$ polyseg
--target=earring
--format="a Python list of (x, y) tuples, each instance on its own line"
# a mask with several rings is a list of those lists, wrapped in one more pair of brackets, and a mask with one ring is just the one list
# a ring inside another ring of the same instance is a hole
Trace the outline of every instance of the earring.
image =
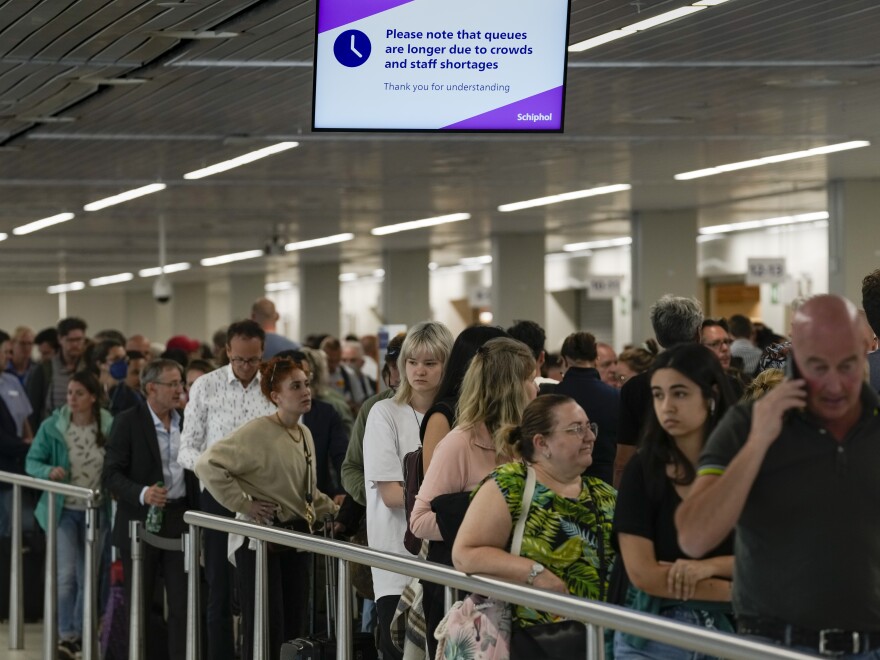
[(546, 459), (550, 459), (551, 457), (551, 452), (549, 451), (547, 451), (543, 453), (544, 458)]
[(716, 406), (716, 403), (714, 399), (710, 399), (709, 402), (709, 412), (710, 416), (714, 415)]

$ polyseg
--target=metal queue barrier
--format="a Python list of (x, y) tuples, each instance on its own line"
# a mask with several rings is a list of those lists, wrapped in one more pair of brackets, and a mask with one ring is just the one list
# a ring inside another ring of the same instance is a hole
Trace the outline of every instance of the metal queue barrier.
[[(736, 635), (716, 632), (615, 606), (489, 578), (471, 576), (442, 565), (382, 552), (349, 543), (188, 510), (183, 517), (189, 525), (190, 550), (187, 556), (187, 569), (189, 573), (188, 624), (195, 617), (192, 630), (196, 630), (199, 609), (198, 580), (199, 555), (192, 550), (192, 540), (198, 538), (198, 529), (202, 528), (243, 535), (256, 541), (256, 586), (254, 634), (254, 660), (267, 660), (278, 656), (279, 649), (268, 650), (267, 617), (267, 543), (274, 543), (335, 558), (338, 562), (336, 639), (338, 660), (352, 660), (352, 595), (349, 561), (445, 585), (448, 605), (453, 589), (483, 594), (507, 602), (551, 612), (586, 623), (588, 660), (604, 660), (603, 628), (613, 629), (714, 656), (736, 660), (808, 660), (815, 657), (776, 646), (759, 643)], [(199, 660), (198, 635), (189, 635), (186, 660)]]
[[(20, 650), (24, 648), (24, 597), (22, 547), (22, 488), (25, 487), (84, 500), (86, 504), (86, 538), (84, 574), (83, 631), (82, 647), (83, 660), (97, 660), (97, 570), (98, 550), (96, 546), (98, 535), (98, 507), (100, 503), (99, 491), (7, 472), (0, 471), (0, 482), (12, 484), (13, 488), (11, 538), (9, 618), (9, 650)], [(43, 629), (43, 659), (50, 660), (57, 656), (58, 637), (57, 626), (57, 542), (56, 525), (57, 505), (54, 497), (49, 497), (47, 515)]]
[(162, 550), (184, 553), (184, 564), (187, 574), (188, 592), (186, 632), (187, 640), (187, 658), (200, 658), (200, 628), (199, 605), (200, 573), (200, 549), (198, 532), (192, 529), (178, 538), (161, 537), (146, 531), (142, 522), (134, 519), (129, 524), (129, 534), (131, 545), (131, 557), (132, 575), (124, 577), (131, 580), (131, 602), (129, 606), (129, 660), (142, 660), (145, 656), (145, 638), (143, 633), (145, 613), (142, 606), (145, 586), (143, 582), (143, 544), (145, 543)]

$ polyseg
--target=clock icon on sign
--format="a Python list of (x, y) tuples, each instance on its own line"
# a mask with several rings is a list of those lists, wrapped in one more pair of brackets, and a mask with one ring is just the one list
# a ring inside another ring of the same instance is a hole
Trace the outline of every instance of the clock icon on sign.
[(346, 30), (339, 35), (334, 43), (334, 54), (337, 60), (343, 65), (347, 67), (354, 68), (362, 65), (368, 60), (371, 53), (371, 43), (366, 34), (358, 30)]

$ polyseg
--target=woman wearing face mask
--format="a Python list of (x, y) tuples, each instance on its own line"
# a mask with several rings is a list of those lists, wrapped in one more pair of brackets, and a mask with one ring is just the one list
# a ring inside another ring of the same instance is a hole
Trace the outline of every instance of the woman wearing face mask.
[[(112, 421), (111, 415), (101, 407), (102, 388), (91, 372), (81, 371), (73, 375), (68, 385), (66, 405), (57, 410), (41, 424), (26, 459), (26, 472), (33, 477), (52, 480), (92, 489), (99, 489), (104, 458), (104, 446)], [(59, 657), (73, 659), (81, 646), (84, 585), (85, 507), (84, 500), (43, 493), (35, 512), (35, 517), (43, 529), (47, 528), (48, 497), (56, 497), (57, 549), (57, 574)], [(102, 548), (110, 511), (105, 505), (102, 509), (98, 527), (100, 536), (95, 547)]]
[[(301, 418), (311, 407), (308, 364), (277, 356), (261, 366), (260, 388), (264, 396), (278, 407), (275, 414), (258, 418), (242, 426), (226, 438), (210, 446), (196, 462), (195, 472), (204, 485), (223, 506), (237, 513), (236, 518), (307, 532), (315, 528), (325, 514), (335, 514), (337, 507), (317, 486), (314, 443), (309, 429), (300, 423)], [(276, 652), (285, 640), (304, 635), (306, 631), (310, 554), (290, 549), (268, 553), (269, 645)], [(244, 625), (243, 660), (250, 660), (253, 649), (256, 557), (248, 541), (240, 536), (230, 534), (230, 552), (234, 552), (241, 593), (240, 600)]]
[[(639, 450), (627, 466), (620, 483), (613, 530), (630, 584), (626, 600), (628, 607), (711, 629), (733, 632), (731, 598), (733, 559), (733, 535), (702, 560), (688, 559), (679, 546), (674, 521), (675, 510), (688, 493), (695, 478), (695, 467), (707, 437), (734, 400), (727, 378), (718, 359), (709, 348), (698, 344), (682, 344), (659, 355), (653, 365), (650, 379), (653, 407)], [(627, 660), (637, 658), (699, 659), (705, 657), (676, 647), (618, 632), (614, 639), (615, 658)]]
[[(387, 552), (408, 555), (403, 541), (406, 530), (402, 462), (406, 454), (418, 448), (420, 427), (424, 415), (435, 397), (453, 341), (450, 331), (442, 323), (422, 322), (408, 332), (398, 359), (401, 377), (400, 386), (394, 398), (377, 401), (370, 412), (364, 434), (364, 473), (367, 507), (367, 531), (371, 547)], [(405, 576), (373, 568), (372, 573), (379, 620), (379, 646), (386, 660), (401, 659), (401, 653), (391, 642), (390, 625), (400, 597), (410, 579)]]
[(105, 399), (111, 415), (115, 416), (124, 411), (137, 405), (141, 400), (140, 395), (126, 384), (126, 380), (128, 373), (128, 358), (123, 345), (115, 340), (110, 339), (102, 341), (95, 345), (92, 354), (94, 363), (97, 369), (99, 381), (105, 394)]

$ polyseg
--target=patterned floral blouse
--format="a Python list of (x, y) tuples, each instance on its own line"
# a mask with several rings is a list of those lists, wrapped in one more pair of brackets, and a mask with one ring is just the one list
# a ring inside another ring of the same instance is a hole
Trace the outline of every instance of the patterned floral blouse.
[[(521, 555), (540, 563), (563, 580), (571, 594), (595, 600), (605, 600), (608, 590), (608, 583), (615, 554), (611, 541), (611, 530), (616, 500), (616, 491), (602, 480), (592, 477), (583, 477), (583, 488), (577, 500), (558, 495), (537, 481), (523, 536)], [(500, 466), (485, 479), (494, 481), (505, 498), (514, 526), (520, 515), (527, 468), (523, 463), (516, 462)], [(517, 605), (514, 610), (514, 618), (522, 626), (559, 621), (563, 617)]]

